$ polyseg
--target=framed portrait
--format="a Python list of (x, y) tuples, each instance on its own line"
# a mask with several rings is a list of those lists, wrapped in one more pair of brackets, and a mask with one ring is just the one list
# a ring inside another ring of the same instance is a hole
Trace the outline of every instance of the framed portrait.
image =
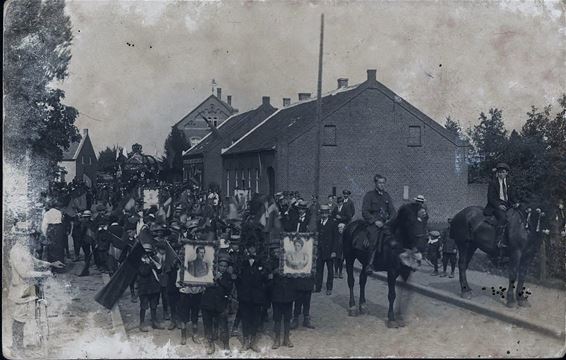
[(281, 249), (279, 261), (279, 271), (282, 276), (291, 277), (305, 277), (314, 276), (316, 271), (317, 239), (317, 233), (293, 233), (283, 232), (281, 235)]
[(182, 282), (188, 285), (195, 285), (208, 286), (214, 284), (214, 268), (216, 267), (217, 255), (217, 242), (213, 241), (193, 240), (188, 240), (184, 246), (184, 257), (183, 262), (184, 268)]

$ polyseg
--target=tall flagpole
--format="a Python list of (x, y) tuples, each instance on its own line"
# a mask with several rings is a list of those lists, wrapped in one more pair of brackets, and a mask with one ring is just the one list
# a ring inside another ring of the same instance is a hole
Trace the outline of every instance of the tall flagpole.
[(316, 141), (315, 164), (315, 182), (314, 180), (315, 190), (314, 192), (316, 197), (317, 207), (315, 210), (315, 217), (318, 224), (319, 217), (318, 213), (320, 202), (320, 167), (321, 145), (321, 134), (322, 128), (321, 124), (322, 110), (322, 78), (323, 56), (323, 46), (324, 24), (324, 14), (321, 14), (321, 22), (320, 41), (319, 56), (318, 73), (317, 96), (317, 101), (316, 122), (317, 126)]

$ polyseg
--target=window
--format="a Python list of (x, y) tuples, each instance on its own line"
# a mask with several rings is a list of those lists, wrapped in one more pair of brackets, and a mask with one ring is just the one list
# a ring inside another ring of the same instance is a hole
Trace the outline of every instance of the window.
[(91, 165), (92, 165), (92, 159), (90, 156), (88, 159), (88, 164)]
[(216, 121), (218, 120), (214, 120), (213, 124), (214, 122), (214, 127), (217, 127), (218, 122)]
[(191, 146), (193, 146), (197, 144), (200, 140), (202, 138), (198, 137), (191, 137), (190, 140)]
[(245, 183), (245, 172), (243, 169), (241, 172), (241, 177), (242, 187), (240, 188), (244, 189), (246, 188)]
[(409, 126), (408, 146), (422, 146), (421, 139), (421, 127), (419, 126)]
[(336, 146), (336, 126), (334, 125), (325, 125), (324, 127), (323, 140), (323, 145), (326, 146)]
[(83, 155), (81, 158), (81, 162), (84, 166), (85, 162), (85, 158)]
[(183, 167), (183, 181), (186, 181), (187, 179), (187, 171), (186, 167)]
[(256, 175), (256, 188), (255, 192), (258, 193), (259, 193), (259, 183), (260, 179), (259, 174), (259, 169), (255, 169)]
[(252, 190), (251, 189), (251, 169), (248, 169), (248, 189)]

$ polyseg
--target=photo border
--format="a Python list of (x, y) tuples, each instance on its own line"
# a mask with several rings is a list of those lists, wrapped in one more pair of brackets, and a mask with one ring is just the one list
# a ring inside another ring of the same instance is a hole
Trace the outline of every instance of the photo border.
[[(279, 261), (279, 274), (284, 277), (293, 278), (308, 278), (312, 276), (314, 278), (316, 275), (316, 264), (318, 249), (317, 251), (318, 237), (318, 232), (281, 232), (280, 237), (280, 247), (283, 251), (280, 252)], [(313, 238), (313, 244), (312, 265), (310, 273), (303, 273), (285, 274), (284, 271), (285, 254), (284, 247), (284, 240), (285, 236), (294, 237), (298, 235), (300, 235)]]
[[(212, 267), (213, 278), (214, 278), (214, 274), (217, 270), (218, 255), (219, 247), (217, 241), (197, 240), (187, 240), (182, 242), (184, 249), (186, 245), (190, 245), (195, 247), (200, 245), (205, 246), (212, 246), (214, 249), (214, 255)], [(210, 283), (208, 282), (183, 281), (183, 285), (188, 286), (212, 286), (215, 284), (214, 281)], [(183, 258), (182, 271), (186, 271), (185, 268), (185, 255), (186, 249), (183, 253)]]

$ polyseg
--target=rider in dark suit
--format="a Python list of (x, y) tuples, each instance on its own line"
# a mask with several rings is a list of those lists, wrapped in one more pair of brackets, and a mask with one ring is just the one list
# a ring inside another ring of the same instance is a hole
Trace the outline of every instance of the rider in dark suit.
[(506, 211), (511, 207), (516, 205), (513, 192), (509, 187), (507, 176), (510, 171), (510, 167), (504, 163), (498, 163), (496, 167), (496, 176), (490, 183), (488, 187), (488, 202), (484, 212), (487, 216), (495, 215), (497, 222), (497, 241), (498, 247), (502, 247), (507, 246), (503, 243), (504, 239), (504, 234), (507, 223)]

